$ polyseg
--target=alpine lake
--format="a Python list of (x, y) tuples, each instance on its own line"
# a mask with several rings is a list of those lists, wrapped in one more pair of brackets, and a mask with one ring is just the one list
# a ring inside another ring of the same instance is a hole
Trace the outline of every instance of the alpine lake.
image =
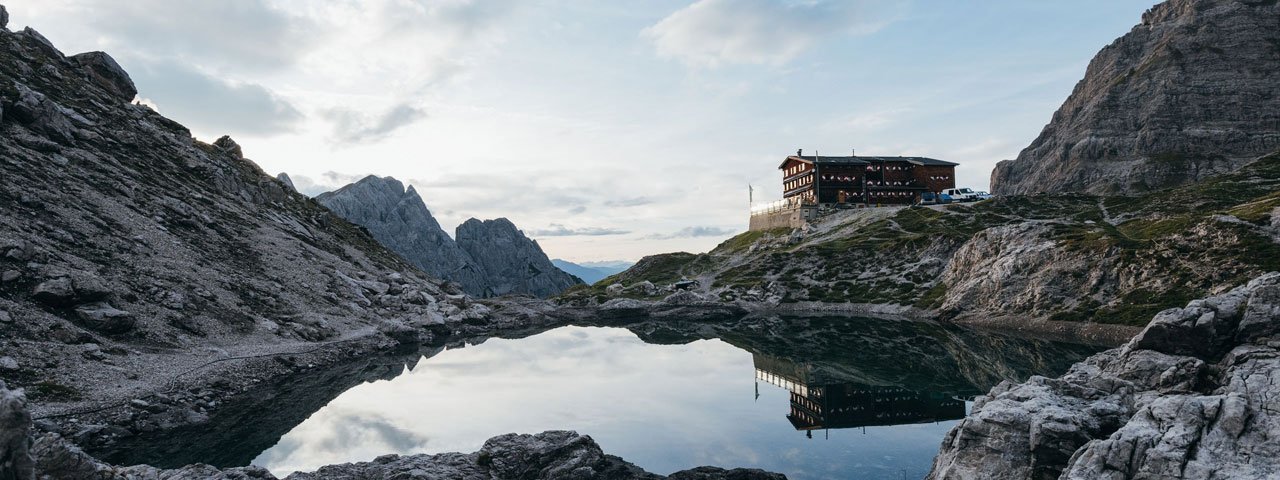
[(852, 478), (884, 479), (923, 478), (946, 433), (965, 416), (974, 398), (1003, 380), (1022, 381), (1032, 375), (1056, 376), (1102, 347), (1037, 340), (931, 322), (832, 316), (814, 317), (751, 316), (723, 322), (651, 321), (565, 326), (513, 338), (487, 338), (372, 357), (263, 386), (222, 407), (206, 426), (139, 437), (100, 455), (115, 463), (165, 466), (201, 462), (223, 467), (257, 464), (280, 476), (336, 463), (369, 461), (380, 455), (476, 451), (490, 436), (571, 429), (591, 436), (608, 452), (659, 475), (703, 465), (758, 468), (786, 474), (791, 479)]

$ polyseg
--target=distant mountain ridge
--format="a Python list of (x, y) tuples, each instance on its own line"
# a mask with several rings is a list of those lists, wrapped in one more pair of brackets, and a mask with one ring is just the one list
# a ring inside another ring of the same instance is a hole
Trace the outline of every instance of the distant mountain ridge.
[(474, 295), (483, 295), (487, 286), (484, 274), (471, 258), (442, 229), (412, 186), (406, 187), (396, 179), (389, 177), (382, 178), (371, 175), (359, 181), (314, 197), (317, 201), (343, 218), (366, 229), (381, 243), (427, 273), (435, 277), (459, 283), (465, 291)]
[(1280, 148), (1280, 34), (1280, 5), (1275, 1), (1210, 0), (1171, 0), (1152, 7), (1132, 30), (1101, 50), (1091, 61), (1084, 76), (1041, 133), (1015, 160), (1001, 161), (992, 172), (991, 190), (998, 194), (1077, 191), (1098, 194), (1132, 194), (1199, 181), (1210, 176), (1236, 170), (1244, 164)]
[(432, 215), (415, 189), (393, 178), (370, 175), (342, 188), (316, 196), (315, 200), (345, 219), (365, 228), (381, 243), (424, 271), (436, 277), (456, 282), (470, 295), (485, 297), (522, 293), (544, 297), (556, 294), (579, 282), (572, 276), (556, 268), (537, 244), (523, 235), (510, 221), (503, 219), (484, 221), (472, 219), (457, 228), (456, 240), (449, 237)]
[(594, 284), (607, 277), (624, 271), (635, 263), (622, 261), (602, 262), (584, 262), (580, 264), (561, 259), (553, 259), (552, 263), (560, 269), (568, 273), (577, 277), (587, 284)]

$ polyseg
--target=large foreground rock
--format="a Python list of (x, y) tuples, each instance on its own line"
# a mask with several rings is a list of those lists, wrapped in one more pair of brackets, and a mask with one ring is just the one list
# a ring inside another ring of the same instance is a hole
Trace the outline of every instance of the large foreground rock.
[(1076, 365), (1060, 379), (1034, 377), (1022, 384), (1003, 383), (976, 400), (971, 414), (947, 434), (929, 479), (985, 479), (1280, 478), (1280, 397), (1280, 273), (1270, 273), (1225, 294), (1191, 302), (1184, 308), (1167, 310), (1156, 316), (1148, 327), (1125, 346), (1101, 353)]
[(1093, 193), (1131, 193), (1191, 182), (1237, 168), (1252, 159), (1280, 148), (1280, 50), (1280, 5), (1273, 1), (1225, 0), (1169, 0), (1150, 9), (1132, 30), (1101, 50), (1090, 63), (1083, 78), (1041, 133), (1015, 160), (1000, 162), (992, 173), (991, 188), (997, 194), (1024, 194), (1036, 192), (1083, 191)]

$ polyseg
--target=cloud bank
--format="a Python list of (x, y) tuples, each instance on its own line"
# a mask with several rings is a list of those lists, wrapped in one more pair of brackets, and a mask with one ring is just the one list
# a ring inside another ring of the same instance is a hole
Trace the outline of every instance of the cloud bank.
[(629, 233), (631, 231), (621, 229), (602, 227), (584, 227), (572, 228), (559, 224), (552, 224), (547, 228), (543, 229), (531, 230), (529, 234), (536, 237), (554, 237), (577, 236), (599, 236), (622, 235)]
[(739, 232), (735, 229), (706, 226), (693, 226), (686, 227), (675, 232), (667, 234), (654, 234), (644, 237), (645, 239), (658, 240), (663, 240), (689, 238), (712, 237), (730, 235)]
[(729, 64), (781, 65), (791, 60), (824, 38), (839, 34), (864, 34), (873, 32), (882, 27), (890, 17), (887, 5), (861, 0), (700, 0), (675, 12), (643, 31), (641, 35), (652, 42), (659, 56), (676, 59), (690, 66), (713, 67)]

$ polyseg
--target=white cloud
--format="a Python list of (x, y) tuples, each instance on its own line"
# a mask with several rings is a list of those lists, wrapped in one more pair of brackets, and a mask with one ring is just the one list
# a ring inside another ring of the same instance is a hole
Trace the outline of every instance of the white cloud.
[(859, 0), (699, 0), (642, 31), (642, 36), (651, 40), (659, 56), (677, 59), (691, 66), (715, 67), (725, 64), (756, 64), (781, 65), (791, 60), (826, 37), (843, 34), (864, 34), (874, 32), (887, 23), (886, 4)]
[(168, 117), (179, 119), (190, 128), (208, 135), (237, 134), (260, 135), (293, 131), (303, 116), (294, 105), (271, 90), (259, 84), (226, 80), (180, 63), (166, 62), (136, 62), (131, 75), (137, 84), (141, 98)]
[(338, 143), (359, 143), (379, 140), (389, 135), (395, 131), (426, 117), (426, 112), (420, 108), (409, 104), (398, 104), (380, 115), (374, 116), (365, 115), (349, 109), (337, 108), (325, 111), (323, 115), (333, 124), (333, 134), (331, 139)]
[(294, 14), (291, 9), (267, 0), (240, 0), (232, 2), (212, 2), (200, 0), (132, 0), (125, 2), (107, 2), (87, 0), (41, 0), (38, 5), (22, 6), (22, 11), (70, 16), (83, 22), (80, 33), (115, 55), (151, 59), (181, 59), (186, 62), (239, 70), (275, 70), (289, 66), (324, 33), (310, 19)]
[(539, 237), (578, 236), (598, 236), (621, 235), (629, 233), (629, 231), (614, 228), (598, 227), (582, 227), (572, 228), (559, 224), (551, 224), (548, 228), (529, 231), (530, 236)]
[(735, 229), (705, 226), (693, 226), (686, 227), (675, 232), (667, 234), (654, 234), (646, 236), (645, 239), (660, 240), (688, 238), (714, 237), (730, 235), (739, 232)]

